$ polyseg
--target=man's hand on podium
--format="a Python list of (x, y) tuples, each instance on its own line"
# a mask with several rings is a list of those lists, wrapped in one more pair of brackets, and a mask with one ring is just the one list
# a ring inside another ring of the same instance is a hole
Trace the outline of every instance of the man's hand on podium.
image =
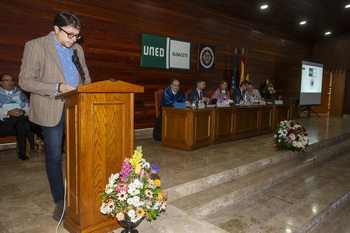
[(75, 90), (75, 88), (69, 84), (67, 84), (61, 83), (59, 88), (59, 92), (64, 93), (74, 90)]

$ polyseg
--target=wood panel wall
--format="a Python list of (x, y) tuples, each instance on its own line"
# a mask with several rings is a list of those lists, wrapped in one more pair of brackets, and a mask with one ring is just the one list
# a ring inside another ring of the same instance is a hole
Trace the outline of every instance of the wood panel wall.
[[(176, 78), (180, 80), (181, 84), (180, 90), (184, 92), (195, 87), (195, 80), (200, 77), (206, 79), (208, 89), (215, 89), (221, 80), (226, 80), (230, 83), (232, 78), (234, 57), (234, 50), (238, 47), (237, 72), (238, 79), (240, 70), (240, 52), (243, 46), (248, 52), (248, 64), (250, 81), (254, 82), (261, 92), (266, 78), (273, 83), (279, 95), (298, 98), (300, 89), (301, 59), (311, 59), (313, 43), (284, 32), (269, 29), (268, 25), (261, 25), (245, 21), (198, 5), (194, 5), (183, 0), (113, 0), (105, 1), (87, 0), (83, 1), (73, 0), (43, 0), (39, 1), (29, 0), (0, 0), (2, 8), (0, 16), (1, 23), (0, 48), (0, 73), (11, 72), (17, 80), (25, 42), (38, 37), (47, 35), (52, 29), (52, 22), (54, 15), (61, 11), (71, 10), (78, 15), (84, 26), (83, 39), (79, 42), (84, 48), (87, 63), (93, 82), (113, 78), (144, 86), (146, 92), (135, 95), (135, 128), (144, 128), (153, 127), (155, 119), (154, 90), (168, 86), (171, 79)], [(191, 70), (170, 70), (140, 67), (141, 33), (145, 33), (188, 41), (192, 42), (191, 51)], [(216, 64), (215, 71), (197, 71), (198, 43), (206, 43), (216, 46)]]

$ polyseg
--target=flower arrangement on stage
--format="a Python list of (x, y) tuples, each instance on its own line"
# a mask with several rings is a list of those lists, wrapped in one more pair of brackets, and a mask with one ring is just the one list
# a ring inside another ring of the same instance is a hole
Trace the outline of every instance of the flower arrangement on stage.
[(306, 153), (306, 150), (309, 145), (309, 140), (307, 136), (306, 129), (299, 124), (300, 123), (293, 121), (295, 120), (287, 120), (287, 118), (284, 118), (284, 120), (276, 122), (274, 136), (274, 141), (276, 145), (277, 148), (286, 148), (293, 151), (297, 151), (302, 153)]
[(135, 224), (145, 218), (149, 221), (156, 218), (161, 212), (165, 211), (166, 207), (166, 193), (162, 191), (160, 187), (161, 183), (159, 179), (153, 179), (152, 177), (155, 173), (160, 171), (156, 165), (151, 166), (146, 160), (142, 158), (142, 147), (140, 146), (135, 150), (131, 159), (125, 158), (122, 168), (120, 173), (112, 174), (109, 178), (109, 183), (107, 184), (104, 192), (100, 194), (102, 197), (102, 204), (100, 208), (101, 213), (114, 217), (119, 221), (126, 221), (126, 218)]
[(275, 91), (273, 84), (271, 82), (270, 83), (268, 79), (266, 79), (266, 83), (264, 89), (263, 88), (263, 93), (265, 93), (265, 95), (267, 98), (271, 97), (271, 95), (276, 93), (276, 89)]

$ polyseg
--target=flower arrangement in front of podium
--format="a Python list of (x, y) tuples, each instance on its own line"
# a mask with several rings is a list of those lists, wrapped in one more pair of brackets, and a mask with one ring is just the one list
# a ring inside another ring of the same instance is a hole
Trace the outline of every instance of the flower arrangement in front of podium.
[(160, 187), (161, 183), (159, 179), (153, 179), (154, 174), (160, 171), (156, 165), (151, 166), (146, 160), (142, 158), (142, 148), (140, 145), (135, 151), (131, 159), (125, 158), (122, 168), (120, 173), (112, 174), (109, 178), (109, 182), (106, 186), (104, 192), (101, 193), (102, 199), (102, 204), (100, 208), (100, 212), (116, 218), (119, 221), (130, 221), (134, 223), (139, 223), (144, 217), (149, 221), (151, 221), (157, 217), (162, 212), (166, 210), (167, 195)]
[(286, 148), (290, 150), (300, 152), (305, 154), (306, 150), (309, 145), (309, 140), (307, 136), (306, 129), (297, 122), (293, 120), (287, 120), (287, 118), (282, 119), (284, 120), (278, 121), (276, 122), (274, 134), (273, 138), (277, 148)]

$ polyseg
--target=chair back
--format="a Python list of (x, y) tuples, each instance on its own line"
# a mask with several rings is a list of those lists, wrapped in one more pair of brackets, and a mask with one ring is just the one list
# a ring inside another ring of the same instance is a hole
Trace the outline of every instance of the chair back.
[(160, 114), (160, 106), (164, 89), (159, 89), (154, 93), (155, 95), (155, 103), (156, 117), (157, 119)]
[(210, 91), (206, 91), (206, 98), (211, 99), (214, 93), (214, 91), (212, 90)]
[(189, 93), (193, 90), (189, 89), (185, 92), (185, 96), (188, 101), (188, 99)]
[(231, 89), (229, 92), (229, 94), (233, 101), (233, 92), (235, 92)]

